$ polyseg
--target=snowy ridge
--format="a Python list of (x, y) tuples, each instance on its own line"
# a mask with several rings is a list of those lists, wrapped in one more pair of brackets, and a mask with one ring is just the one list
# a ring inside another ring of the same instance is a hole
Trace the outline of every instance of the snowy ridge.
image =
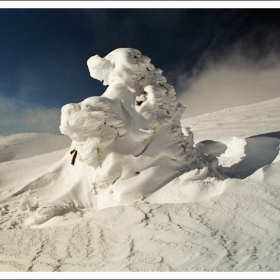
[[(277, 98), (254, 104), (221, 110), (216, 112), (203, 115), (182, 120), (182, 124), (190, 126), (195, 135), (195, 141), (198, 142), (205, 140), (231, 141), (232, 136), (244, 138), (256, 135), (275, 132), (279, 132), (279, 127), (278, 125), (280, 117), (280, 98)], [(212, 131), (216, 133), (211, 136)]]

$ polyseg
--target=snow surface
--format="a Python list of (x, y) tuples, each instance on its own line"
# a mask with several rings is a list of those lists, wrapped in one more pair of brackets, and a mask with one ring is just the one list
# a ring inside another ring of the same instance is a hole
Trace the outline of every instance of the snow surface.
[[(0, 139), (0, 225), (1, 229), (0, 248), (0, 271), (177, 271), (280, 271), (279, 207), (280, 197), (280, 134), (279, 130), (280, 108), (280, 98), (252, 105), (234, 108), (183, 120), (181, 129), (178, 111), (166, 123), (159, 121), (151, 113), (156, 104), (145, 98), (131, 90), (135, 84), (123, 85), (117, 96), (112, 96), (119, 87), (115, 82), (118, 77), (117, 72), (110, 76), (107, 71), (115, 62), (110, 55), (106, 62), (98, 56), (89, 61), (89, 65), (94, 65), (100, 70), (94, 72), (89, 66), (92, 75), (111, 85), (102, 97), (90, 98), (78, 104), (67, 105), (62, 109), (61, 130), (73, 139), (72, 144), (66, 136), (27, 134), (5, 136)], [(99, 178), (109, 178), (112, 172), (120, 172), (122, 184), (116, 186), (115, 176), (109, 183), (103, 180), (104, 185), (93, 184)], [(140, 111), (134, 100), (147, 104), (147, 110)], [(186, 155), (177, 151), (183, 140), (186, 145)], [(121, 190), (112, 200), (108, 190)], [(75, 153), (69, 154), (73, 149), (78, 151), (74, 165), (70, 164)], [(141, 120), (127, 124), (128, 115)], [(140, 150), (148, 159), (138, 163)], [(104, 170), (98, 167), (99, 159), (105, 166)], [(139, 65), (151, 62), (144, 57)], [(143, 149), (144, 143), (151, 137), (147, 148)], [(173, 135), (179, 135), (179, 143), (173, 139)], [(161, 78), (161, 74), (157, 69), (154, 76)], [(179, 161), (175, 166), (170, 157)], [(196, 159), (201, 159), (201, 164), (197, 165)], [(108, 137), (104, 143), (104, 132)], [(170, 175), (172, 167), (175, 173)], [(157, 152), (162, 156), (160, 161)]]

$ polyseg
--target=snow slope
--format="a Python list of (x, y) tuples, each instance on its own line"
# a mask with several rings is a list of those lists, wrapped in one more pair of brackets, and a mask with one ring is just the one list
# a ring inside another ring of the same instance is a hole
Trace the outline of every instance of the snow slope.
[(70, 147), (69, 146), (72, 140), (67, 137), (62, 135), (55, 135), (47, 133), (21, 133), (13, 135), (5, 136), (0, 136), (0, 162), (23, 159), (34, 156), (40, 155)]
[(255, 104), (242, 106), (235, 108), (226, 109), (215, 112), (183, 120), (182, 121), (183, 124), (188, 124), (194, 133), (196, 142), (212, 139), (211, 140), (225, 141), (230, 140), (233, 136), (242, 138), (275, 132), (279, 132), (279, 122), (280, 114), (279, 110), (280, 102), (280, 98), (276, 98), (271, 100), (261, 102)]
[[(279, 138), (280, 98), (257, 104), (229, 109), (181, 121), (190, 128), (194, 133), (195, 146), (202, 152), (216, 156), (227, 179), (223, 180), (207, 176), (207, 169), (196, 169), (179, 176), (160, 189), (154, 192), (144, 200), (128, 206), (118, 206), (97, 211), (89, 206), (79, 210), (72, 205), (59, 210), (54, 217), (38, 225), (30, 226), (25, 222), (31, 212), (37, 208), (45, 188), (39, 190), (36, 201), (32, 188), (21, 193), (17, 193), (28, 181), (32, 182), (55, 163), (59, 163), (69, 149), (69, 141), (63, 148), (67, 149), (41, 154), (41, 142), (35, 142), (31, 145), (18, 144), (11, 159), (4, 152), (0, 154), (0, 200), (1, 206), (0, 271), (178, 271), (279, 271), (280, 267), (280, 208), (280, 173)], [(18, 136), (11, 134), (8, 144), (18, 140)], [(55, 173), (50, 173), (47, 180), (56, 180)], [(56, 136), (50, 136), (48, 143), (53, 143)], [(84, 199), (78, 188), (76, 194)], [(33, 197), (32, 201), (28, 200), (28, 192)]]
[(60, 135), (56, 135), (45, 133), (21, 133), (23, 134), (18, 134), (6, 136), (1, 136), (0, 141), (0, 187), (1, 185), (0, 194), (0, 200), (2, 201), (24, 185), (33, 179), (36, 174), (40, 174), (53, 165), (53, 163), (61, 159), (69, 148), (71, 141), (68, 137)]

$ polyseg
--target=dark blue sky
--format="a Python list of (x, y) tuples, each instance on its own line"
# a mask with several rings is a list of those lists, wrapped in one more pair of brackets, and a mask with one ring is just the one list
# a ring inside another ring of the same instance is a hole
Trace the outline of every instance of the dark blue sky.
[[(118, 47), (130, 47), (138, 49), (145, 55), (151, 58), (154, 65), (163, 70), (168, 82), (176, 87), (176, 75), (183, 73), (191, 74), (194, 68), (201, 70), (207, 65), (208, 58), (219, 59), (235, 42), (242, 41), (241, 49), (245, 59), (256, 61), (265, 56), (272, 49), (279, 51), (280, 41), (276, 35), (271, 38), (270, 34), (280, 34), (280, 9), (274, 9), (124, 9), (29, 9), (0, 9), (0, 96), (10, 100), (14, 99), (20, 102), (35, 104), (47, 108), (60, 108), (65, 104), (73, 102), (79, 102), (92, 95), (101, 95), (105, 89), (102, 83), (91, 78), (87, 69), (86, 60), (93, 55), (98, 54), (102, 57)], [(6, 133), (3, 128), (0, 134)]]

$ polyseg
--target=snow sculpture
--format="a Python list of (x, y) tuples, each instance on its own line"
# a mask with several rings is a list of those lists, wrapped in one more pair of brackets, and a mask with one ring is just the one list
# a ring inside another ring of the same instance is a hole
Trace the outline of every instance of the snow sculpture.
[[(216, 158), (200, 155), (197, 149), (193, 147), (193, 136), (188, 128), (187, 136), (183, 134), (180, 122), (181, 116), (185, 109), (176, 98), (174, 88), (168, 84), (160, 69), (155, 68), (148, 57), (142, 55), (140, 51), (129, 48), (122, 48), (113, 51), (103, 58), (97, 55), (90, 58), (87, 63), (91, 76), (109, 86), (102, 96), (89, 97), (80, 103), (65, 105), (62, 109), (60, 130), (64, 134), (69, 136), (73, 141), (69, 152), (50, 172), (57, 174), (55, 179), (44, 179), (44, 186), (59, 186), (60, 191), (52, 196), (51, 202), (54, 206), (64, 201), (72, 202), (78, 207), (85, 207), (85, 205), (95, 205), (97, 209), (120, 205), (128, 205), (132, 203), (141, 201), (173, 179), (190, 170), (208, 167), (209, 176), (215, 176), (217, 164)], [(41, 210), (41, 214), (46, 212)]]
[(63, 107), (60, 128), (62, 133), (67, 135), (73, 139), (72, 149), (77, 151), (78, 160), (92, 167), (92, 182), (96, 193), (101, 193), (107, 197), (112, 196), (112, 204), (130, 203), (134, 201), (140, 200), (161, 187), (167, 182), (182, 173), (192, 169), (206, 166), (202, 158), (193, 146), (193, 141), (189, 142), (182, 132), (180, 120), (185, 108), (176, 100), (174, 88), (168, 84), (160, 69), (155, 68), (148, 57), (144, 56), (137, 50), (129, 48), (122, 48), (113, 51), (103, 58), (97, 55), (90, 58), (87, 63), (91, 76), (109, 86), (101, 97), (91, 97), (78, 104), (68, 104)]

